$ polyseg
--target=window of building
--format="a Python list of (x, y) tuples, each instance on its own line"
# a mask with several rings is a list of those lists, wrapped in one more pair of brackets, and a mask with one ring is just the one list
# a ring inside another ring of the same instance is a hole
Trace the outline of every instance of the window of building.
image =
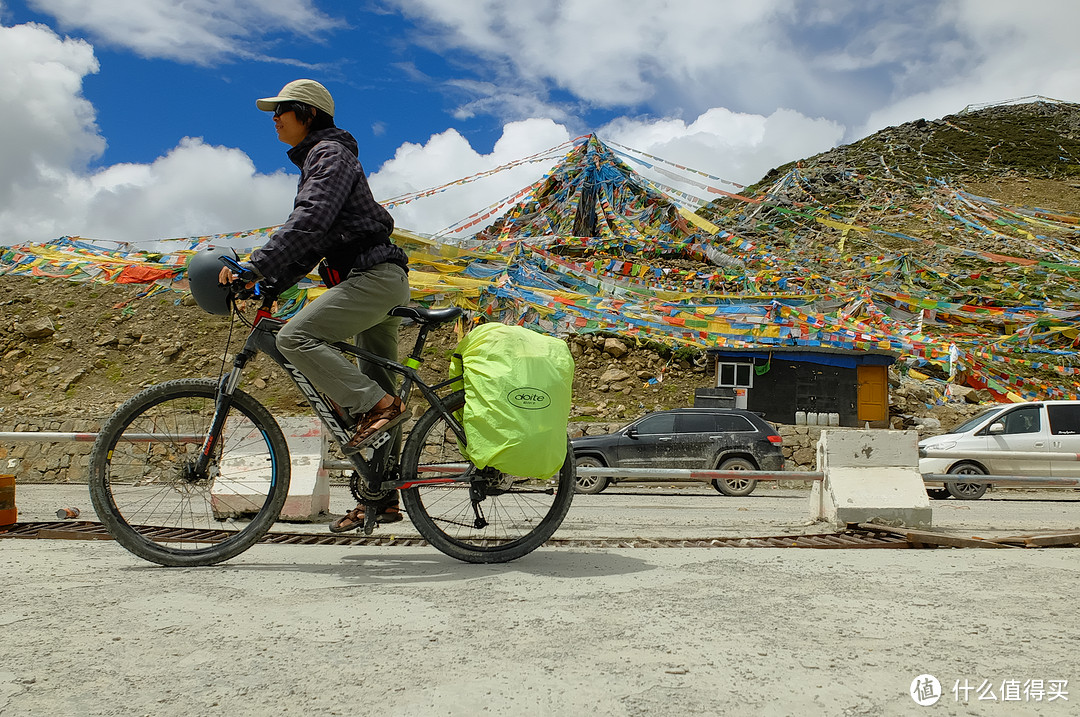
[(752, 386), (753, 368), (752, 364), (746, 363), (717, 363), (718, 387), (751, 388)]

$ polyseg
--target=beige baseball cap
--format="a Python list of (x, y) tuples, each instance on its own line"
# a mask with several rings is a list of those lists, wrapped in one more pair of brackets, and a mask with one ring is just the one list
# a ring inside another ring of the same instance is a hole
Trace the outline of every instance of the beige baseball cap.
[(257, 108), (264, 111), (274, 111), (279, 103), (290, 101), (303, 102), (325, 112), (331, 116), (334, 116), (334, 100), (326, 88), (318, 82), (310, 79), (299, 79), (288, 83), (282, 89), (276, 97), (263, 98), (256, 101)]

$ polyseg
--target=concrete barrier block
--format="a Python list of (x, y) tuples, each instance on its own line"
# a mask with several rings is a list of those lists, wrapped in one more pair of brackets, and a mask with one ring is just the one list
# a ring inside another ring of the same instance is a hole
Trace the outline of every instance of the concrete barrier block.
[[(323, 464), (326, 438), (320, 420), (314, 417), (289, 417), (277, 419), (287, 441), (291, 462), (291, 477), (288, 495), (280, 515), (281, 520), (302, 522), (315, 520), (329, 511), (329, 475)], [(245, 456), (234, 453), (221, 467), (221, 475), (215, 484), (212, 496), (212, 505), (216, 517), (241, 516), (250, 511), (253, 504), (252, 497), (265, 495), (265, 487), (257, 484), (258, 475), (254, 473)], [(261, 480), (270, 481), (270, 472), (267, 466)], [(243, 475), (243, 480), (230, 480), (230, 475)]]
[(329, 509), (329, 474), (322, 464), (326, 451), (326, 437), (320, 420), (314, 417), (293, 417), (278, 420), (289, 446), (292, 468), (292, 474), (288, 496), (281, 512), (281, 519), (291, 521), (309, 521), (327, 513)]
[(932, 511), (918, 467), (918, 434), (914, 431), (873, 430), (869, 431), (822, 431), (817, 447), (819, 467), (825, 478), (812, 487), (810, 502), (811, 517), (839, 525), (870, 521), (896, 526), (925, 528), (932, 526)]

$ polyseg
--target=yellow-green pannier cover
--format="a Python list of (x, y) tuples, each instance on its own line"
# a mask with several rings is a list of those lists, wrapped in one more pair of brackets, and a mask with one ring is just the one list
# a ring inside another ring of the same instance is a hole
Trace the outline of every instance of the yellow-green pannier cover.
[(557, 473), (566, 458), (568, 417), (570, 412), (574, 362), (564, 341), (520, 327), (494, 322), (476, 327), (458, 343), (450, 367), (450, 377), (463, 375), (466, 399), (462, 420), (468, 445), (464, 452), (471, 462), (479, 468), (491, 466), (502, 472), (523, 477), (548, 478)]

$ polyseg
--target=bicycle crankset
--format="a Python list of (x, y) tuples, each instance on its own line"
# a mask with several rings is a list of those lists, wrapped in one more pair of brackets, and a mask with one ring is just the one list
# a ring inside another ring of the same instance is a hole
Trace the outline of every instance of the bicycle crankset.
[(394, 491), (390, 490), (373, 490), (367, 486), (365, 481), (355, 471), (350, 475), (349, 485), (350, 491), (354, 499), (360, 503), (376, 503), (388, 497)]

